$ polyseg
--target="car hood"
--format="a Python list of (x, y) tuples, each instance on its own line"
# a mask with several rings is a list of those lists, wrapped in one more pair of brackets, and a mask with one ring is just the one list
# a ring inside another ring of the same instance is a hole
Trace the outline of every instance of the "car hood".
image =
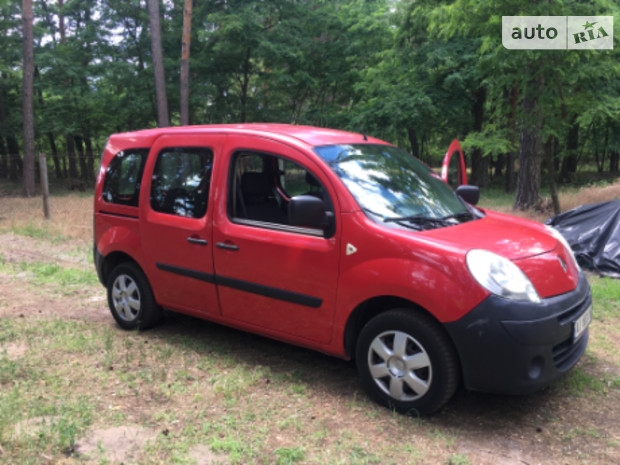
[(458, 245), (467, 251), (473, 249), (484, 249), (514, 261), (550, 252), (557, 247), (558, 241), (540, 224), (532, 221), (488, 211), (485, 211), (485, 217), (458, 225), (436, 229), (429, 231), (435, 239)]
[(540, 223), (486, 211), (486, 217), (455, 226), (433, 230), (434, 239), (457, 244), (464, 253), (472, 249), (484, 249), (509, 259), (515, 263), (531, 281), (541, 298), (550, 297), (568, 292), (576, 288), (579, 277), (579, 269), (568, 251)]

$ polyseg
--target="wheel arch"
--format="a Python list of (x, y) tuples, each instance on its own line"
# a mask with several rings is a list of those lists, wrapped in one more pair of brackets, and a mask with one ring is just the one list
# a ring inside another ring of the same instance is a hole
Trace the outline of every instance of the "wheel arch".
[(380, 314), (396, 308), (407, 308), (425, 315), (437, 323), (438, 328), (446, 334), (456, 352), (456, 347), (452, 338), (440, 322), (431, 312), (414, 302), (401, 297), (389, 295), (384, 295), (371, 298), (359, 304), (350, 314), (345, 326), (344, 337), (344, 347), (347, 358), (355, 359), (356, 346), (359, 334), (368, 321)]
[(104, 286), (107, 286), (107, 282), (111, 272), (115, 268), (122, 263), (130, 262), (135, 264), (144, 273), (143, 269), (137, 261), (127, 253), (120, 251), (114, 251), (103, 257), (101, 264), (99, 268), (99, 274), (100, 280)]

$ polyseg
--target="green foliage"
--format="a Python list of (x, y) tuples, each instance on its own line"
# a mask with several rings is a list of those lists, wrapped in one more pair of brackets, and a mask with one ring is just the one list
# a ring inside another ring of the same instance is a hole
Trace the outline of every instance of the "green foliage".
[[(520, 0), (485, 2), (469, 0), (397, 2), (386, 0), (348, 0), (340, 2), (281, 0), (247, 1), (245, 0), (194, 2), (190, 63), (190, 122), (194, 124), (275, 121), (343, 128), (375, 135), (411, 150), (433, 165), (439, 162), (451, 138), (461, 138), (466, 152), (480, 154), (468, 164), (478, 171), (481, 157), (491, 160), (519, 150), (519, 134), (533, 116), (523, 111), (522, 98), (533, 93), (537, 75), (545, 77), (537, 100), (544, 118), (538, 136), (542, 142), (554, 141), (554, 155), (559, 163), (570, 157), (578, 164), (595, 163), (599, 172), (611, 167), (608, 160), (620, 150), (620, 64), (618, 48), (607, 51), (518, 51), (505, 49), (501, 42), (502, 15), (617, 15), (620, 9), (616, 1), (598, 0), (588, 3), (573, 0), (531, 3)], [(145, 3), (139, 0), (67, 1), (61, 9), (56, 2), (35, 2), (35, 106), (37, 149), (50, 153), (53, 140), (61, 153), (68, 134), (90, 139), (96, 153), (110, 133), (156, 126), (156, 117), (148, 15)], [(21, 133), (21, 13), (18, 1), (0, 0), (0, 120), (0, 150), (18, 150)], [(167, 91), (172, 124), (179, 122), (179, 75), (183, 1), (161, 2), (161, 22)], [(64, 18), (66, 34), (60, 37), (59, 14)], [(568, 144), (571, 129), (577, 136), (576, 144)], [(620, 36), (620, 26), (616, 20), (616, 36)]]

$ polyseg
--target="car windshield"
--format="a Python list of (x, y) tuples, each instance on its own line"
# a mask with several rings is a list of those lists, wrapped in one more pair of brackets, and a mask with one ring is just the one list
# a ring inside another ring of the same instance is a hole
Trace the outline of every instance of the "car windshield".
[(340, 178), (357, 201), (364, 212), (385, 223), (393, 223), (414, 229), (429, 229), (458, 223), (475, 219), (475, 214), (457, 196), (452, 189), (432, 172), (429, 168), (409, 154), (393, 146), (374, 144), (355, 144), (351, 145), (337, 145), (314, 147), (315, 151), (331, 168)]

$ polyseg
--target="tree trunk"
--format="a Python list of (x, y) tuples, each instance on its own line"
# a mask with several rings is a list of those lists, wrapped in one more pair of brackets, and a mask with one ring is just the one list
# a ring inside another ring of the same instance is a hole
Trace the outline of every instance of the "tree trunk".
[[(480, 148), (476, 147), (471, 150), (471, 173), (469, 181), (473, 185), (484, 187), (488, 187), (488, 159), (484, 161)], [(484, 88), (480, 86), (475, 93), (472, 111), (474, 119), (473, 132), (480, 132), (482, 128), (484, 116), (484, 107), (486, 99), (486, 92)]]
[[(67, 178), (76, 179), (78, 178), (77, 167), (75, 157), (73, 135), (69, 133), (65, 133), (66, 149), (66, 157), (62, 157), (61, 162), (62, 160), (63, 177)], [(58, 17), (60, 42), (62, 44), (66, 44), (66, 33), (64, 17), (62, 13), (64, 5), (64, 0), (58, 0), (58, 7), (59, 13)], [(64, 94), (65, 100), (69, 100), (69, 94)], [(65, 85), (69, 86), (69, 82), (65, 81)]]
[(64, 20), (64, 15), (62, 15), (62, 9), (64, 5), (64, 0), (58, 0), (58, 5), (59, 13), (58, 17), (60, 41), (61, 43), (65, 43), (66, 37), (65, 25)]
[[(539, 98), (542, 92), (545, 78), (541, 75), (535, 77), (529, 82), (524, 94), (522, 102), (523, 111), (522, 124), (520, 135), (519, 170), (517, 181), (517, 190), (514, 208), (524, 210), (534, 207), (540, 202), (539, 196), (541, 180), (541, 156), (542, 146), (541, 142), (542, 114), (539, 103)], [(530, 74), (536, 75), (535, 69), (531, 66), (526, 65), (526, 76), (529, 68)]]
[(246, 122), (247, 114), (247, 99), (250, 76), (250, 69), (251, 49), (248, 47), (246, 50), (246, 56), (243, 65), (243, 75), (240, 82), (241, 86), (241, 113), (240, 118), (242, 123)]
[[(60, 163), (53, 133), (48, 131), (46, 134), (49, 143), (53, 161), (57, 178), (61, 180), (62, 175)], [(40, 109), (44, 108), (45, 102), (43, 97), (43, 93), (40, 87), (37, 90), (37, 96)], [(35, 67), (34, 75), (35, 79), (40, 80), (40, 76), (38, 67)]]
[(147, 0), (151, 38), (151, 46), (155, 85), (157, 108), (157, 119), (159, 127), (166, 127), (170, 126), (166, 89), (162, 47), (159, 8), (159, 0)]
[(4, 138), (0, 136), (0, 179), (4, 179), (8, 177), (9, 169), (9, 155), (4, 142)]
[(619, 171), (619, 157), (620, 153), (618, 151), (614, 151), (610, 153), (610, 165), (609, 172), (617, 174)]
[(192, 4), (192, 0), (185, 0), (183, 15), (182, 48), (180, 78), (180, 125), (189, 125), (189, 67), (191, 35)]
[(48, 132), (47, 135), (53, 160), (56, 176), (58, 179), (62, 179), (63, 175), (62, 168), (59, 158), (57, 149), (54, 136), (51, 132)]
[(89, 184), (94, 182), (94, 156), (92, 144), (91, 140), (89, 136), (84, 136), (86, 158), (88, 174), (88, 180)]
[(505, 158), (505, 154), (498, 154), (497, 158), (494, 165), (494, 169), (493, 178), (501, 178), (504, 167)]
[(86, 182), (90, 182), (90, 177), (87, 166), (86, 161), (86, 157), (84, 149), (83, 139), (81, 135), (75, 135), (74, 138), (76, 151), (77, 151), (81, 175), (81, 179)]
[(65, 139), (66, 137), (67, 155), (69, 163), (69, 177), (73, 180), (77, 180), (79, 176), (78, 174), (75, 153), (74, 139), (72, 134), (66, 134)]
[[(0, 136), (0, 178), (5, 178), (9, 177), (10, 156), (10, 152), (5, 144), (2, 136)], [(6, 112), (4, 106), (3, 93), (3, 89), (0, 85), (0, 126), (4, 128), (6, 127)], [(1, 72), (0, 75), (1, 78)]]
[(551, 198), (553, 207), (554, 215), (558, 215), (561, 211), (557, 189), (555, 179), (556, 174), (554, 161), (557, 144), (557, 139), (550, 136), (545, 145), (545, 163), (546, 167)]
[(69, 173), (67, 163), (67, 158), (66, 156), (60, 158), (61, 164), (62, 164), (63, 178), (67, 178), (69, 177)]
[[(506, 165), (505, 188), (505, 193), (510, 193), (514, 192), (516, 184), (515, 165), (515, 153), (512, 149), (507, 155)], [(518, 96), (518, 87), (514, 86), (510, 92), (510, 108), (511, 106), (510, 115), (511, 137), (512, 146), (516, 148), (516, 136), (517, 132), (516, 123), (516, 119)]]
[(577, 164), (577, 157), (579, 145), (579, 125), (576, 121), (576, 116), (575, 116), (569, 129), (567, 137), (567, 151), (566, 155), (562, 161), (560, 176), (562, 182), (566, 182), (570, 181), (576, 172)]
[(9, 179), (13, 181), (17, 181), (20, 179), (22, 172), (22, 161), (19, 152), (20, 151), (18, 143), (14, 136), (10, 135), (6, 136), (7, 146), (8, 151), (10, 160), (9, 173)]
[(407, 129), (409, 141), (410, 141), (412, 151), (412, 155), (417, 158), (420, 159), (420, 148), (418, 142), (416, 133), (414, 129), (410, 127), (410, 128)]
[(32, 0), (22, 0), (23, 29), (23, 74), (22, 97), (23, 125), (23, 144), (24, 154), (23, 177), (23, 195), (27, 197), (35, 196), (35, 143), (33, 101), (34, 61), (33, 10)]

